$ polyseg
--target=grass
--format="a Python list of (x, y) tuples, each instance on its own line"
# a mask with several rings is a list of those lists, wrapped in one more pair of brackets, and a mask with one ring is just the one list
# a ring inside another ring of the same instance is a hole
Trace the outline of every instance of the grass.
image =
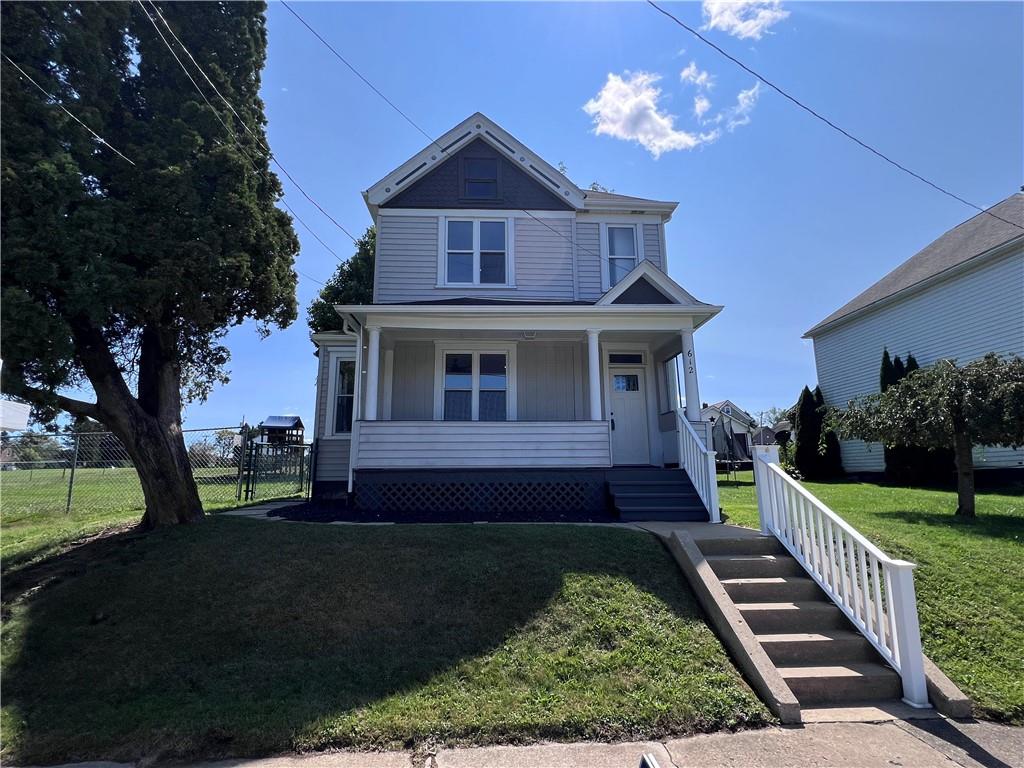
[(647, 738), (764, 724), (771, 716), (742, 680), (707, 625), (679, 570), (660, 542), (646, 533), (599, 527), (488, 525), (440, 526), (334, 526), (259, 522), (215, 517), (198, 526), (103, 538), (20, 574), (21, 584), (9, 589), (2, 637), (4, 759), (22, 764), (91, 759), (200, 758), (334, 747), (389, 748), (427, 743), (517, 743), (540, 739)]
[[(137, 473), (131, 468), (77, 468), (70, 512), (66, 514), (69, 470), (57, 469), (20, 470), (0, 473), (0, 559), (4, 573), (37, 562), (64, 550), (71, 543), (115, 529), (128, 527), (140, 521), (145, 506)], [(214, 511), (239, 505), (235, 498), (235, 475), (232, 469), (194, 469), (194, 475), (206, 511)], [(282, 483), (265, 482), (259, 486), (260, 501), (294, 495), (294, 482)]]
[[(916, 562), (915, 580), (924, 651), (973, 699), (978, 716), (1024, 725), (1024, 484), (977, 492), (977, 518), (963, 519), (955, 517), (956, 499), (954, 491), (895, 487), (859, 482), (805, 483), (810, 491), (890, 555)], [(737, 484), (720, 480), (720, 502), (731, 522), (756, 528), (759, 523), (751, 472), (739, 473)]]

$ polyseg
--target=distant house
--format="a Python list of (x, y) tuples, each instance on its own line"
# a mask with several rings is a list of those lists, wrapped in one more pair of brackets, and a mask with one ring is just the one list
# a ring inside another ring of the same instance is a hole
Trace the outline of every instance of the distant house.
[(745, 460), (750, 458), (750, 450), (757, 427), (757, 422), (751, 415), (730, 400), (724, 400), (703, 407), (701, 411), (701, 419), (712, 423), (713, 446), (719, 460), (731, 459), (736, 460)]
[[(995, 215), (979, 214), (949, 231), (809, 330), (803, 337), (813, 339), (818, 380), (827, 405), (844, 406), (850, 399), (878, 391), (880, 362), (884, 347), (894, 356), (912, 353), (922, 367), (950, 357), (963, 364), (989, 353), (1024, 355), (1024, 194), (1016, 193), (989, 210)], [(872, 472), (885, 470), (882, 447), (852, 440), (842, 443), (843, 464), (847, 471)], [(977, 451), (976, 460), (978, 467), (1024, 467), (1024, 451), (1003, 447), (990, 447)]]

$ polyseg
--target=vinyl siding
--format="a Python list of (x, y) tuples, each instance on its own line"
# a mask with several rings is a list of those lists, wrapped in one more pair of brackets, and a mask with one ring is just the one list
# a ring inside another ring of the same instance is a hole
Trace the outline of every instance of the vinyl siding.
[(316, 405), (315, 432), (317, 439), (315, 480), (324, 481), (347, 480), (351, 438), (324, 438), (328, 431), (328, 421), (330, 410), (328, 401), (330, 368), (329, 361), (331, 353), (343, 349), (349, 349), (354, 358), (354, 343), (347, 345), (334, 345), (322, 347), (319, 352)]
[(584, 222), (576, 222), (578, 296), (580, 300), (596, 301), (603, 294), (601, 276), (600, 247), (600, 231), (598, 223)]
[(662, 245), (660, 235), (660, 227), (656, 224), (643, 224), (643, 238), (644, 258), (652, 263), (660, 269), (664, 270), (664, 261), (662, 257)]
[[(409, 302), (459, 297), (538, 299), (568, 301), (573, 300), (572, 219), (538, 217), (540, 221), (521, 216), (513, 219), (513, 259), (516, 288), (496, 288), (476, 287), (438, 288), (438, 217), (381, 215), (378, 220), (378, 244), (375, 280), (375, 301), (379, 303)], [(509, 211), (497, 211), (495, 215), (507, 215)]]
[(434, 348), (433, 342), (396, 342), (395, 347), (391, 407), (392, 420), (429, 420), (433, 418)]
[(585, 352), (582, 344), (534, 341), (517, 344), (517, 375), (518, 419), (525, 421), (572, 421), (587, 419), (589, 408)]
[(602, 467), (610, 465), (610, 443), (607, 421), (591, 422), (558, 422), (536, 423), (500, 422), (481, 423), (460, 422), (365, 422), (360, 425), (358, 467), (362, 468), (415, 467)]
[(347, 481), (351, 443), (351, 439), (328, 439), (318, 441), (317, 448), (315, 481)]
[[(945, 358), (955, 358), (961, 363), (976, 359), (989, 352), (1024, 355), (1024, 250), (1013, 254), (977, 267), (850, 322), (815, 338), (814, 346), (818, 380), (828, 405), (842, 406), (853, 398), (878, 391), (879, 366), (883, 348), (887, 347), (891, 355), (905, 357), (909, 351), (923, 367)], [(884, 454), (881, 446), (851, 441), (842, 443), (843, 464), (848, 471), (884, 471)], [(979, 466), (1024, 466), (1024, 451), (1001, 447), (988, 447)]]

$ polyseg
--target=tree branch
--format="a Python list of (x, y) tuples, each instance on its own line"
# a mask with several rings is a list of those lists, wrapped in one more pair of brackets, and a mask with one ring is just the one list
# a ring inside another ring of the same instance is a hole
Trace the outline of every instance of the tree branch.
[(15, 394), (37, 405), (44, 406), (51, 406), (56, 405), (73, 416), (90, 418), (94, 420), (100, 420), (99, 409), (97, 404), (72, 398), (32, 386), (22, 381), (15, 385), (16, 390)]

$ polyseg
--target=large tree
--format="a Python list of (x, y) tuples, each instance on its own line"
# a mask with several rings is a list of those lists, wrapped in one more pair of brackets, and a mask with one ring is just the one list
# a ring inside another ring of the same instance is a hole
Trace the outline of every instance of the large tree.
[(882, 443), (887, 446), (915, 446), (932, 449), (952, 448), (955, 458), (958, 481), (958, 515), (974, 517), (975, 513), (973, 446), (998, 444), (1016, 446), (1024, 445), (1024, 359), (1017, 356), (1003, 358), (989, 353), (983, 358), (959, 367), (952, 360), (942, 360), (931, 366), (914, 371), (882, 392), (851, 401), (845, 410), (832, 410), (827, 421), (841, 437)]
[(373, 302), (374, 273), (376, 241), (375, 228), (371, 225), (356, 242), (356, 251), (353, 256), (338, 266), (334, 274), (321, 290), (308, 309), (307, 320), (312, 331), (317, 332), (336, 330), (340, 327), (341, 319), (333, 307), (337, 305), (346, 305), (369, 304)]
[[(59, 410), (100, 421), (120, 438), (138, 470), (146, 501), (144, 527), (200, 520), (203, 513), (180, 428), (183, 402), (204, 398), (215, 384), (226, 380), (227, 349), (220, 343), (228, 327), (254, 319), (261, 334), (296, 318), (294, 258), (299, 246), (288, 216), (275, 206), (282, 189), (267, 165), (264, 107), (258, 93), (267, 44), (263, 3), (5, 3), (1, 5), (3, 51), (50, 95), (44, 95), (5, 60), (2, 70), (2, 329), (4, 390), (33, 403), (38, 418), (50, 418)], [(234, 109), (225, 106), (176, 40), (177, 36)], [(166, 38), (213, 104), (206, 104), (160, 35)], [(61, 109), (61, 105), (106, 141), (102, 144)]]

